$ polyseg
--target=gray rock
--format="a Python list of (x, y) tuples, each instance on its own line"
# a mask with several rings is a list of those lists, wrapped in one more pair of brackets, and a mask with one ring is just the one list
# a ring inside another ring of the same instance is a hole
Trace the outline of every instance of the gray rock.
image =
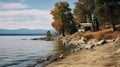
[(87, 45), (86, 44), (85, 49), (91, 49), (95, 46), (93, 45)]
[(47, 57), (43, 58), (44, 61), (49, 60), (49, 59), (50, 58)]
[(70, 52), (73, 53), (78, 52), (78, 50), (76, 49), (74, 49)]
[(64, 54), (61, 54), (59, 57), (59, 59), (63, 59), (64, 58)]
[(81, 48), (77, 48), (72, 50), (71, 49), (71, 53), (74, 53), (79, 51), (83, 49)]
[(96, 46), (100, 46), (100, 44), (98, 43), (93, 44)]
[(99, 46), (104, 44), (108, 42), (106, 40), (102, 40), (98, 42), (93, 45), (98, 46)]
[(41, 59), (37, 59), (37, 63), (40, 63), (46, 60)]

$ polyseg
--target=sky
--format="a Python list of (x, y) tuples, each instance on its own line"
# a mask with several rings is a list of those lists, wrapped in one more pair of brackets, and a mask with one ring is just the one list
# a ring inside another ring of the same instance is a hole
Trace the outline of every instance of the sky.
[(56, 2), (63, 1), (68, 2), (70, 4), (70, 8), (74, 8), (74, 3), (78, 0), (0, 0), (0, 29), (18, 29), (22, 28), (23, 30), (23, 28), (28, 29), (43, 29), (50, 30), (54, 28), (51, 26), (52, 20), (53, 22), (52, 15), (50, 15), (50, 9), (51, 11), (54, 7), (54, 5)]

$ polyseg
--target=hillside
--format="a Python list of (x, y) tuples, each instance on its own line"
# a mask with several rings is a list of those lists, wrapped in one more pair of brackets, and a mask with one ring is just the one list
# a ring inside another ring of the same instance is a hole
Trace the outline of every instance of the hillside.
[[(0, 29), (0, 35), (11, 34), (46, 34), (47, 30), (41, 29), (36, 29), (32, 30), (28, 29), (20, 29), (12, 30), (4, 29)], [(56, 31), (54, 30), (50, 30), (53, 35)]]

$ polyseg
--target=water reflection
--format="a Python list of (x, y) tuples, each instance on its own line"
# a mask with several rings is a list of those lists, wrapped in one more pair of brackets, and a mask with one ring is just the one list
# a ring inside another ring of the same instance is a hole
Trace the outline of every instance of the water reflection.
[(62, 43), (62, 41), (56, 41), (55, 43), (55, 47), (54, 51), (57, 53), (62, 53), (66, 52), (66, 48)]

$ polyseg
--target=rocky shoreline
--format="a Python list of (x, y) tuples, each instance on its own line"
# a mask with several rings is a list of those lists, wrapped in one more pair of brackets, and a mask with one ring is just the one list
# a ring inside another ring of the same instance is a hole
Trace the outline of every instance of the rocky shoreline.
[[(116, 37), (118, 38), (110, 39), (108, 39), (104, 40), (106, 39), (99, 40), (99, 41), (95, 39), (87, 40), (87, 38), (81, 37), (80, 39), (74, 38), (70, 38), (66, 37), (61, 40), (63, 40), (63, 44), (67, 47), (71, 48), (69, 52), (69, 54), (73, 54), (79, 52), (79, 51), (83, 51), (83, 52), (87, 50), (90, 50), (97, 47), (98, 46), (102, 46), (108, 44), (113, 44), (113, 45), (117, 43), (120, 43), (120, 36)], [(120, 53), (120, 49), (119, 49), (114, 53)], [(47, 66), (48, 67), (52, 67), (52, 65), (55, 65), (54, 63)], [(74, 49), (73, 47), (74, 45)], [(58, 66), (54, 66), (56, 67)], [(63, 67), (65, 67), (64, 65)], [(57, 62), (56, 61), (56, 63), (57, 63)], [(59, 65), (59, 62), (58, 63)], [(62, 63), (62, 62), (61, 61), (61, 63)], [(64, 62), (63, 61), (63, 63), (64, 63)], [(76, 67), (76, 66), (75, 65), (75, 67)], [(88, 66), (87, 65), (87, 67), (88, 67)], [(101, 67), (102, 67), (102, 66), (101, 65)]]
[[(37, 59), (35, 64), (27, 66), (28, 67), (44, 67), (48, 66), (49, 67), (53, 67), (48, 65), (53, 65), (50, 63), (53, 63), (57, 61), (60, 61), (62, 59), (67, 58), (65, 57), (75, 53), (82, 51), (84, 52), (84, 51), (93, 49), (97, 47), (98, 46), (102, 46), (106, 44), (111, 44), (118, 43), (119, 42), (120, 44), (120, 35), (116, 35), (118, 36), (116, 38), (108, 39), (104, 39), (98, 40), (94, 38), (92, 39), (88, 39), (82, 36), (80, 37), (76, 37), (78, 38), (69, 36), (63, 37), (61, 37), (57, 36), (59, 37), (53, 36), (48, 39), (46, 37), (40, 38), (34, 38), (30, 40), (39, 40), (54, 41), (62, 41), (63, 45), (66, 47), (67, 51), (65, 52), (66, 53), (56, 54), (42, 58)], [(119, 51), (116, 52), (119, 53), (120, 53), (120, 49)]]
[(61, 39), (55, 39), (58, 40), (62, 40), (65, 47), (67, 47), (68, 51), (64, 53), (58, 54), (53, 55), (42, 58), (37, 59), (35, 64), (26, 66), (29, 67), (44, 67), (48, 65), (53, 62), (58, 61), (59, 61), (69, 55), (80, 51), (87, 50), (94, 48), (94, 47), (103, 45), (108, 43), (119, 42), (120, 42), (120, 37), (116, 38), (117, 39), (106, 40), (102, 40), (98, 41), (94, 39), (90, 40), (85, 39), (87, 38), (81, 37), (81, 39), (77, 40), (79, 39), (74, 38), (70, 39), (72, 38), (65, 37)]

